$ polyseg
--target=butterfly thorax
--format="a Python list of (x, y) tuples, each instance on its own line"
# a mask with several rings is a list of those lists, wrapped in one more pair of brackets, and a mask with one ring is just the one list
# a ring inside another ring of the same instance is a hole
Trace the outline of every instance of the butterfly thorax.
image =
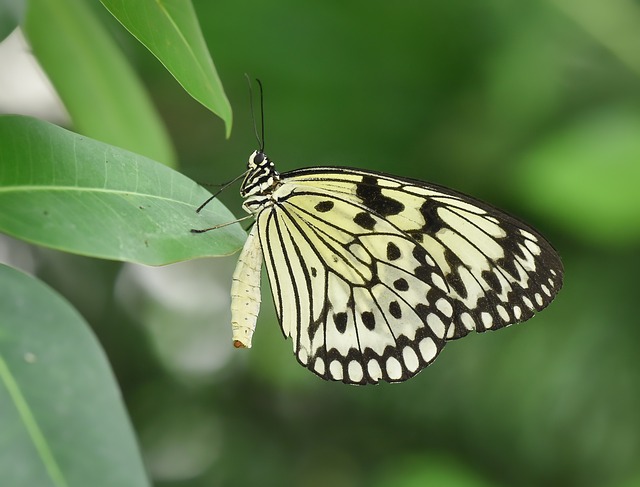
[(281, 183), (279, 172), (275, 169), (274, 165), (262, 151), (254, 151), (248, 160), (247, 173), (241, 186), (240, 193), (245, 200), (242, 207), (249, 213), (255, 214), (265, 207), (274, 204), (273, 194)]

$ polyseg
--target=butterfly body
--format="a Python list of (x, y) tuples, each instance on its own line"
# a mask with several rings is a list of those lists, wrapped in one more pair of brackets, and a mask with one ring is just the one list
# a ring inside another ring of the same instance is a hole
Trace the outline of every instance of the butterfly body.
[(562, 286), (562, 264), (554, 248), (531, 227), (491, 206), (449, 189), (420, 181), (357, 169), (321, 167), (279, 173), (264, 154), (257, 150), (249, 157), (248, 170), (241, 188), (245, 209), (257, 219), (243, 250), (234, 279), (233, 301), (234, 343), (249, 348), (258, 312), (260, 267), (264, 258), (278, 319), (285, 337), (291, 337), (297, 361), (324, 379), (356, 384), (405, 381), (430, 364), (448, 341), (475, 331), (493, 330), (525, 320), (548, 305)]

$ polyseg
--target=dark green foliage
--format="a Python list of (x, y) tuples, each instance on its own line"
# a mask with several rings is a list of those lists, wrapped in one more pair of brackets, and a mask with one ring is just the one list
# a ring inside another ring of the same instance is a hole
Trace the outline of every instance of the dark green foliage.
[[(640, 269), (640, 198), (636, 189), (640, 165), (640, 26), (632, 4), (617, 1), (483, 2), (235, 2), (195, 2), (196, 13), (236, 114), (234, 137), (226, 141), (223, 123), (185, 93), (163, 66), (109, 17), (101, 19), (136, 66), (170, 133), (184, 173), (196, 180), (225, 183), (244, 170), (249, 153), (256, 148), (243, 72), (259, 77), (265, 85), (266, 149), (282, 171), (327, 164), (354, 166), (445, 184), (495, 204), (531, 223), (554, 243), (563, 258), (566, 274), (565, 288), (546, 311), (525, 324), (450, 344), (435, 364), (405, 384), (358, 388), (323, 382), (299, 366), (278, 329), (267, 288), (263, 289), (263, 307), (251, 350), (232, 350), (228, 299), (234, 258), (207, 259), (157, 269), (112, 263), (35, 248), (8, 238), (0, 239), (0, 259), (32, 269), (73, 304), (95, 330), (115, 372), (153, 483), (159, 487), (242, 486), (510, 486), (638, 486), (640, 447), (640, 362), (636, 304)], [(237, 216), (244, 216), (234, 189), (221, 196)], [(1, 173), (7, 148), (0, 144)], [(211, 233), (192, 238), (226, 239)], [(65, 375), (70, 388), (77, 378)]]

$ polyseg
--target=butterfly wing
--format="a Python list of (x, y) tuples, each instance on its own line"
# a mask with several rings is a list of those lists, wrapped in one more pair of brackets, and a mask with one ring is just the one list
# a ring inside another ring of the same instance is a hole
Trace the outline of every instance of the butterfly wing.
[(529, 226), (486, 204), (446, 188), (417, 181), (354, 169), (334, 168), (313, 168), (282, 174), (283, 185), (274, 193), (275, 204), (258, 214), (259, 235), (282, 332), (293, 339), (294, 352), (301, 363), (323, 378), (351, 383), (397, 382), (410, 378), (435, 359), (447, 339), (456, 339), (472, 331), (496, 329), (527, 319), (550, 303), (562, 285), (562, 265), (556, 252), (547, 241)]

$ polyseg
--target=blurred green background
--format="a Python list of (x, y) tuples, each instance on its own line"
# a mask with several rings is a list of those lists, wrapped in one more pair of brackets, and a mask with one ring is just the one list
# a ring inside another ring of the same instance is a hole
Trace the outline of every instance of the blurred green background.
[[(550, 239), (562, 255), (566, 269), (565, 287), (551, 307), (525, 324), (451, 343), (434, 364), (406, 384), (359, 387), (324, 382), (298, 365), (279, 330), (265, 280), (261, 313), (252, 350), (233, 350), (230, 338), (229, 288), (236, 257), (185, 263), (157, 269), (82, 258), (3, 239), (3, 259), (30, 269), (68, 298), (95, 328), (115, 370), (155, 485), (165, 487), (236, 486), (513, 486), (640, 486), (640, 322), (637, 311), (640, 259), (640, 4), (631, 0), (586, 0), (339, 2), (195, 0), (202, 28), (235, 114), (232, 138), (225, 140), (223, 123), (185, 94), (166, 70), (107, 14), (103, 18), (143, 78), (173, 137), (183, 173), (200, 182), (220, 183), (239, 175), (255, 145), (244, 72), (261, 79), (265, 87), (266, 151), (282, 172), (310, 165), (345, 165), (384, 171), (443, 184), (482, 198), (528, 221)], [(240, 200), (234, 188), (221, 198), (240, 217)]]

